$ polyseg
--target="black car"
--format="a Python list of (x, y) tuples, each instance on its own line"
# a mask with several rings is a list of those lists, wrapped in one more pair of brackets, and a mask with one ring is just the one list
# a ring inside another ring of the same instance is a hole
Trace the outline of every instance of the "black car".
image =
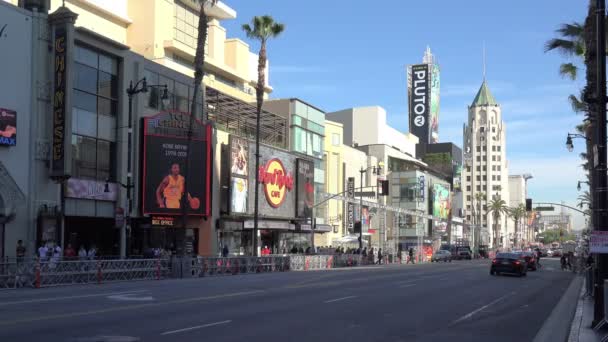
[(472, 254), (470, 248), (466, 247), (458, 247), (457, 251), (458, 259), (472, 260)]
[(528, 267), (526, 261), (523, 257), (521, 253), (498, 253), (492, 261), (490, 272), (491, 275), (498, 275), (501, 273), (508, 273), (515, 274), (519, 276), (526, 276)]

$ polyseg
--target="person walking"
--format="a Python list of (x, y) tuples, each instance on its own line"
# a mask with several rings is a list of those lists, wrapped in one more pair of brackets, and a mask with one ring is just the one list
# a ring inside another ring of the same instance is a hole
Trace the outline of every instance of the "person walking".
[(222, 250), (222, 255), (224, 258), (228, 257), (229, 251), (228, 247), (225, 243)]
[(17, 262), (21, 262), (24, 260), (26, 252), (26, 249), (24, 245), (22, 240), (18, 240), (16, 248), (16, 254)]
[(536, 248), (536, 254), (537, 264), (537, 268), (542, 268), (542, 266), (540, 262), (542, 255), (542, 254), (539, 248)]
[(73, 248), (71, 244), (70, 245), (69, 243), (64, 252), (64, 256), (66, 259), (67, 260), (73, 260), (76, 256), (76, 252)]
[(408, 254), (409, 254), (409, 258), (407, 263), (410, 263), (414, 264), (413, 254), (414, 254), (413, 248), (410, 247)]
[(381, 265), (383, 261), (383, 257), (382, 250), (383, 249), (379, 248), (378, 253), (378, 259), (377, 264)]
[(43, 262), (47, 261), (48, 248), (46, 245), (46, 243), (43, 243), (38, 249), (38, 256), (41, 262)]

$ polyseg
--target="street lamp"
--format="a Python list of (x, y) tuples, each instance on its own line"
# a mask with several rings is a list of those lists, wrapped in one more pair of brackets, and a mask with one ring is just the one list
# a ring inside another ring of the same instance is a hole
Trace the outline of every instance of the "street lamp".
[(590, 182), (586, 181), (578, 181), (577, 186), (577, 190), (580, 191), (581, 191), (581, 183), (586, 183), (584, 184), (590, 185)]
[(569, 152), (572, 152), (574, 148), (572, 138), (579, 138), (587, 140), (589, 140), (587, 137), (581, 134), (576, 134), (568, 133), (567, 135), (566, 146)]
[[(118, 183), (127, 190), (127, 197), (128, 207), (126, 213), (125, 225), (121, 229), (121, 239), (120, 254), (123, 259), (126, 255), (126, 225), (130, 223), (130, 217), (132, 209), (132, 199), (131, 190), (134, 186), (132, 179), (132, 158), (133, 132), (132, 105), (134, 96), (140, 93), (147, 93), (150, 88), (162, 88), (161, 100), (165, 108), (169, 105), (169, 100), (167, 86), (166, 84), (162, 85), (158, 84), (152, 85), (148, 85), (145, 77), (133, 84), (132, 80), (126, 90), (128, 97), (128, 128), (127, 151), (127, 184)], [(109, 192), (109, 187), (107, 182), (103, 192)]]
[[(377, 166), (372, 166), (365, 168), (363, 167), (359, 170), (360, 174), (360, 188), (363, 189), (363, 177), (366, 172), (371, 168), (374, 175), (380, 175), (382, 171), (384, 164), (383, 162), (379, 162)], [(359, 248), (362, 249), (363, 247), (362, 241), (363, 237), (363, 228), (362, 224), (363, 212), (363, 192), (361, 189), (360, 194), (360, 211), (359, 222), (360, 226), (359, 243)]]

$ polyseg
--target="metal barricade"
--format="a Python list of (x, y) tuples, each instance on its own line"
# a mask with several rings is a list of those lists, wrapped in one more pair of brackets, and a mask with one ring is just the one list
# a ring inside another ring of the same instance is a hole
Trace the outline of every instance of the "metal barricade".
[(242, 257), (198, 257), (190, 259), (188, 262), (190, 266), (189, 272), (183, 274), (184, 277), (201, 277), (257, 273), (290, 271), (289, 257), (280, 255), (269, 255), (271, 256), (255, 257), (244, 256)]
[(0, 289), (8, 289), (24, 287), (33, 287), (34, 283), (34, 269), (35, 261), (31, 260), (29, 261), (20, 260), (18, 261), (12, 261), (0, 263)]

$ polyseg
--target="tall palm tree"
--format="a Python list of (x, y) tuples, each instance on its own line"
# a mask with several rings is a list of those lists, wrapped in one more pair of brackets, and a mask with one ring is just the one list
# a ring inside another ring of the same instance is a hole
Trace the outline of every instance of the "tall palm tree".
[(269, 39), (278, 37), (284, 31), (285, 27), (283, 24), (274, 21), (272, 17), (268, 15), (256, 16), (252, 19), (251, 24), (243, 24), (242, 27), (248, 38), (260, 41), (260, 48), (258, 58), (258, 78), (256, 88), (256, 103), (257, 107), (256, 124), (256, 152), (255, 173), (256, 179), (255, 183), (254, 212), (254, 216), (253, 245), (254, 249), (253, 253), (257, 255), (257, 240), (258, 230), (259, 208), (259, 182), (260, 142), (260, 120), (263, 103), (264, 90), (266, 81), (265, 72), (267, 61), (267, 53), (266, 46)]
[[(205, 44), (207, 40), (208, 32), (208, 24), (210, 20), (204, 9), (209, 9), (217, 4), (218, 0), (197, 0), (200, 5), (199, 13), (198, 28), (197, 43), (194, 62), (194, 85), (191, 107), (191, 114), (192, 118), (197, 117), (197, 108), (198, 98), (204, 75), (205, 47)], [(202, 114), (204, 120), (206, 120), (205, 114), (206, 109), (203, 102)], [(203, 101), (204, 103), (204, 94), (203, 96)]]
[(590, 208), (592, 199), (591, 195), (589, 191), (585, 191), (584, 193), (578, 196), (579, 204), (578, 202), (577, 206), (582, 209), (585, 207)]
[[(209, 18), (204, 10), (214, 6), (219, 0), (197, 0), (200, 5), (199, 14), (197, 44), (194, 62), (194, 78), (193, 91), (188, 130), (187, 135), (187, 141), (188, 151), (191, 151), (192, 147), (191, 148), (194, 121), (198, 114), (198, 98), (204, 74), (205, 44), (207, 39)], [(188, 185), (189, 174), (191, 163), (191, 159), (189, 153), (186, 162), (186, 166), (184, 172), (184, 193), (189, 194)], [(182, 224), (186, 228), (187, 214), (187, 205), (182, 205)], [(204, 94), (202, 99), (203, 105), (201, 118), (206, 122), (206, 110), (204, 102)]]
[[(545, 43), (545, 52), (556, 50), (565, 56), (579, 60), (579, 61), (583, 59), (586, 52), (586, 47), (584, 37), (584, 25), (580, 23), (574, 22), (569, 24), (562, 24), (556, 31), (560, 37), (551, 39)], [(560, 64), (559, 71), (560, 75), (570, 78), (572, 80), (576, 80), (580, 68), (571, 61)]]
[(500, 196), (495, 196), (490, 202), (488, 208), (488, 214), (492, 214), (493, 218), (494, 232), (494, 243), (493, 245), (495, 249), (498, 245), (499, 237), (500, 233), (498, 228), (499, 226), (499, 222), (501, 215), (506, 215), (508, 212), (508, 207), (505, 201), (500, 198)]
[(519, 243), (518, 238), (519, 227), (521, 222), (521, 220), (526, 214), (526, 209), (524, 204), (520, 204), (519, 206), (509, 208), (510, 216), (513, 220), (515, 225), (515, 229), (514, 246), (518, 246)]

